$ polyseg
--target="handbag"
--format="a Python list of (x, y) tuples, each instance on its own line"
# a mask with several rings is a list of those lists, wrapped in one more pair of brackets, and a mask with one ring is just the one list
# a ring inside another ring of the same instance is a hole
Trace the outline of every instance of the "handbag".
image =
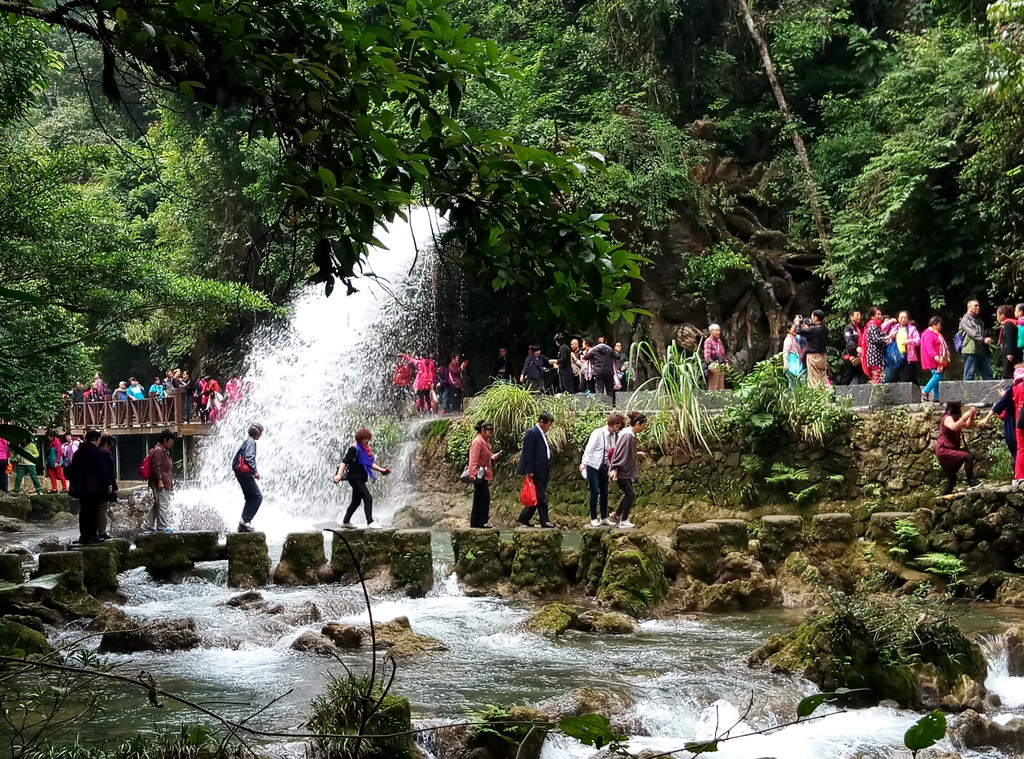
[(477, 467), (475, 477), (471, 477), (468, 464), (464, 469), (459, 478), (463, 483), (468, 484), (485, 479), (486, 475), (486, 468), (482, 467)]
[(787, 353), (786, 362), (786, 372), (795, 377), (800, 376), (804, 371), (804, 367), (800, 360), (799, 354), (794, 352)]
[(252, 472), (251, 467), (245, 462), (243, 454), (239, 452), (236, 468), (235, 466), (235, 471), (242, 474), (247, 474)]
[(520, 503), (526, 507), (536, 507), (538, 502), (537, 497), (536, 486), (531, 478), (524, 478), (524, 482), (520, 492)]
[(891, 369), (896, 369), (901, 366), (905, 359), (904, 355), (899, 349), (898, 344), (894, 341), (887, 346), (886, 353), (886, 359), (887, 367)]

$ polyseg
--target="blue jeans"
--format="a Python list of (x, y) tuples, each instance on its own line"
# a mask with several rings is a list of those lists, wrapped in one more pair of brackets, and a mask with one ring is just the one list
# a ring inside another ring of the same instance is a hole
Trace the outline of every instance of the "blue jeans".
[(922, 390), (922, 393), (928, 395), (934, 394), (934, 400), (939, 400), (939, 384), (943, 377), (942, 373), (932, 368), (932, 376), (931, 378)]
[(587, 466), (586, 471), (590, 500), (590, 514), (591, 520), (597, 519), (597, 504), (600, 499), (600, 511), (602, 519), (606, 519), (608, 515), (608, 474), (609, 470), (607, 466), (603, 466), (598, 469)]
[(983, 344), (979, 346), (982, 350), (978, 353), (970, 354), (963, 354), (964, 362), (964, 368), (963, 381), (973, 381), (976, 374), (981, 376), (981, 380), (992, 380), (991, 362), (988, 347)]
[(258, 483), (252, 474), (244, 474), (236, 472), (235, 475), (243, 492), (245, 501), (242, 513), (241, 521), (248, 523), (254, 518), (263, 500), (263, 495)]

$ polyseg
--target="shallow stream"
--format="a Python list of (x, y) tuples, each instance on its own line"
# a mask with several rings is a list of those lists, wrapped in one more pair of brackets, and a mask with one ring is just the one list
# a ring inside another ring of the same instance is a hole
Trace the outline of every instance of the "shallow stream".
[[(773, 633), (788, 631), (804, 617), (803, 610), (777, 610), (643, 623), (635, 636), (568, 635), (554, 640), (525, 631), (523, 623), (537, 605), (462, 596), (450, 571), (452, 557), (448, 534), (434, 534), (435, 589), (423, 600), (384, 596), (372, 599), (377, 622), (407, 615), (414, 631), (436, 637), (451, 649), (446, 653), (399, 662), (394, 691), (410, 699), (415, 720), (461, 720), (468, 710), (490, 705), (532, 704), (583, 686), (627, 693), (635, 703), (626, 718), (648, 736), (633, 738), (630, 746), (664, 751), (714, 736), (716, 724), (732, 725), (753, 698), (750, 714), (734, 733), (758, 730), (792, 720), (797, 702), (817, 689), (801, 679), (748, 668), (743, 659)], [(273, 699), (290, 691), (257, 719), (267, 731), (299, 731), (328, 674), (344, 674), (337, 662), (289, 649), (293, 640), (305, 630), (319, 630), (325, 621), (366, 624), (367, 617), (359, 587), (335, 585), (290, 589), (272, 587), (262, 591), (267, 601), (293, 608), (311, 600), (321, 610), (322, 622), (287, 624), (276, 617), (221, 605), (239, 591), (226, 588), (226, 562), (200, 565), (193, 579), (178, 585), (153, 583), (141, 568), (121, 576), (127, 614), (142, 619), (194, 617), (205, 644), (188, 652), (110, 656), (134, 676), (141, 668), (152, 673), (163, 689), (204, 704), (227, 717), (243, 718)], [(898, 756), (903, 733), (920, 715), (910, 711), (877, 707), (840, 714), (721, 745), (717, 756), (730, 758), (775, 756), (790, 759), (836, 759), (860, 752), (870, 756)], [(156, 710), (141, 691), (118, 694), (87, 729), (87, 736), (114, 738), (199, 720), (188, 710), (170, 703)], [(1024, 679), (1006, 676), (1006, 655), (991, 645), (989, 688), (1001, 696), (1006, 714), (1024, 714)], [(595, 751), (557, 735), (546, 742), (542, 759), (588, 758)], [(978, 632), (996, 632), (1007, 621), (985, 612), (968, 614), (964, 624)], [(366, 648), (342, 657), (353, 671), (367, 670), (370, 654)], [(81, 629), (73, 626), (61, 634), (66, 641), (82, 637)], [(280, 553), (280, 544), (271, 547), (272, 556)]]

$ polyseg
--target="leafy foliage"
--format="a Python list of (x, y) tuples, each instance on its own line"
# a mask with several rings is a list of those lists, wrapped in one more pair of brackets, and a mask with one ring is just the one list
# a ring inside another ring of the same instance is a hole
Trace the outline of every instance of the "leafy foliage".
[(699, 352), (689, 352), (682, 349), (673, 341), (667, 348), (663, 359), (651, 343), (640, 341), (630, 346), (630, 365), (636, 367), (640, 361), (647, 362), (652, 368), (653, 378), (637, 388), (637, 397), (646, 390), (655, 390), (665, 416), (656, 419), (657, 426), (665, 430), (658, 436), (664, 444), (672, 441), (683, 450), (692, 453), (701, 448), (707, 450), (710, 433), (710, 419), (701, 396), (704, 380)]

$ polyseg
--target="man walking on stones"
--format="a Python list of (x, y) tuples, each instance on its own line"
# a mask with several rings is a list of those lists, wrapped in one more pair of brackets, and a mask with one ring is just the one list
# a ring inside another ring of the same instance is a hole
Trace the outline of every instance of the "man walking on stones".
[(260, 477), (256, 462), (256, 443), (262, 435), (263, 429), (262, 424), (252, 424), (248, 430), (248, 436), (237, 451), (232, 461), (232, 469), (243, 492), (245, 500), (241, 518), (238, 527), (238, 532), (254, 532), (251, 521), (255, 516), (263, 500), (263, 494), (257, 481)]
[(102, 436), (100, 430), (90, 429), (86, 434), (84, 442), (74, 454), (68, 473), (70, 482), (69, 493), (80, 502), (80, 531), (79, 544), (88, 545), (101, 542), (98, 532), (98, 516), (102, 505), (106, 503), (114, 491), (115, 478), (113, 464), (108, 454), (99, 448), (99, 443)]
[(554, 421), (554, 417), (548, 412), (543, 412), (539, 415), (537, 424), (526, 431), (523, 441), (522, 451), (518, 468), (518, 473), (532, 480), (537, 492), (537, 506), (524, 508), (518, 518), (518, 525), (529, 528), (534, 508), (538, 511), (541, 528), (553, 528), (554, 526), (549, 520), (547, 491), (549, 472), (550, 447), (546, 436)]
[(964, 368), (963, 381), (974, 381), (976, 373), (983, 380), (993, 380), (990, 362), (990, 345), (993, 339), (985, 335), (984, 324), (980, 317), (980, 304), (976, 299), (967, 303), (967, 312), (962, 318), (959, 325), (963, 341), (961, 351), (964, 361)]
[(157, 445), (149, 452), (150, 464), (149, 486), (153, 496), (153, 505), (143, 523), (144, 529), (150, 532), (174, 532), (169, 525), (168, 518), (173, 487), (173, 463), (169, 452), (174, 443), (175, 435), (171, 430), (166, 429), (161, 432)]

